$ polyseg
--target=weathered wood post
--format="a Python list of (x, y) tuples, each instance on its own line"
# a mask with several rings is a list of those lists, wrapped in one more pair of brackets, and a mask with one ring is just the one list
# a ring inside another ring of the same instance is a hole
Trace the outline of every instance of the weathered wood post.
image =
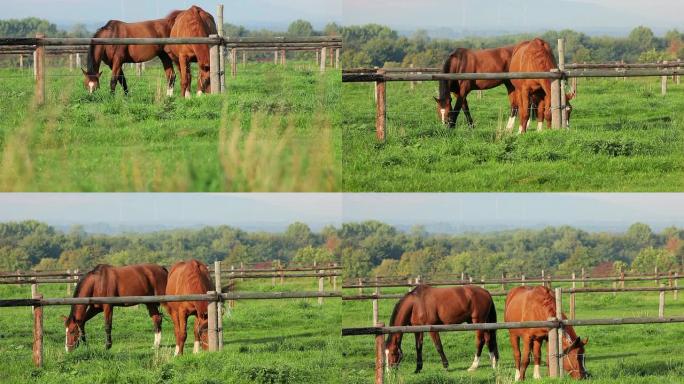
[(320, 72), (323, 73), (326, 71), (326, 57), (327, 47), (322, 47), (321, 50), (321, 57), (320, 68)]
[(340, 67), (340, 48), (336, 48), (335, 53), (335, 69), (339, 69)]
[[(220, 55), (221, 45), (213, 44), (210, 48), (210, 85), (212, 94), (217, 94), (221, 93), (220, 76)], [(213, 34), (208, 37), (215, 39), (219, 39), (219, 35)]]
[(73, 72), (74, 66), (74, 54), (69, 54), (69, 71), (72, 72)]
[(246, 68), (247, 59), (247, 55), (246, 51), (243, 51), (242, 56), (243, 69), (244, 68)]
[(541, 273), (542, 286), (546, 287), (547, 285), (545, 275), (545, 270), (543, 269), (542, 268)]
[(35, 49), (33, 52), (33, 65), (34, 75), (34, 79), (37, 79), (38, 75), (37, 68), (37, 52)]
[(285, 66), (287, 62), (286, 51), (285, 49), (282, 49), (280, 55), (281, 65)]
[[(570, 297), (570, 319), (574, 320), (575, 318), (575, 299), (576, 295), (574, 291), (572, 291)], [(576, 283), (575, 279), (576, 275), (573, 271), (572, 276), (572, 289), (576, 289)]]
[(660, 279), (659, 278), (659, 273), (658, 268), (659, 267), (655, 266), (654, 271), (655, 276), (655, 280), (654, 281), (656, 286), (660, 285), (659, 284)]
[[(661, 77), (661, 94), (662, 96), (666, 96), (667, 92), (667, 88), (668, 76), (666, 75), (662, 76)], [(668, 64), (668, 61), (664, 61), (663, 64)]]
[(278, 54), (279, 54), (278, 50), (275, 50), (274, 53), (274, 64), (277, 65), (278, 65)]
[[(225, 93), (226, 87), (225, 69), (226, 59), (226, 48), (221, 44), (219, 51), (219, 56), (220, 68), (219, 66), (220, 76), (219, 82), (220, 84), (220, 93)], [(217, 29), (218, 35), (223, 38), (224, 36), (224, 5), (220, 3), (217, 7), (218, 24)]]
[[(208, 351), (213, 352), (218, 351), (218, 328), (217, 309), (217, 305), (216, 296), (215, 298), (208, 302), (207, 312), (208, 318)], [(216, 291), (210, 291), (206, 293), (209, 295), (216, 295)]]
[(357, 280), (358, 284), (358, 293), (359, 295), (363, 294), (363, 283), (362, 278), (358, 278)]
[[(560, 83), (561, 113), (561, 122), (562, 128), (568, 128), (568, 112), (566, 108), (567, 103), (565, 83), (562, 79)], [(562, 39), (558, 39), (558, 50), (559, 60), (558, 64), (560, 73), (564, 73), (565, 69), (565, 39), (561, 38)]]
[[(237, 67), (238, 69), (237, 60), (237, 48), (232, 48), (231, 51), (231, 75), (234, 80), (237, 76)], [(245, 60), (244, 58), (245, 52), (243, 52), (243, 61)]]
[(505, 284), (505, 273), (502, 273), (501, 276), (501, 290), (505, 292), (506, 291)]
[(584, 266), (581, 270), (582, 286), (584, 288), (586, 287), (585, 270)]
[[(39, 305), (33, 306), (34, 320), (34, 329), (33, 334), (34, 338), (33, 345), (33, 360), (36, 367), (41, 368), (43, 365), (43, 307)], [(32, 298), (36, 300), (42, 300), (43, 296), (39, 294), (35, 294)]]
[(328, 53), (329, 57), (329, 65), (332, 66), (333, 66), (334, 60), (334, 52), (332, 48), (327, 48)]
[(80, 279), (80, 271), (79, 269), (75, 269), (73, 278), (75, 281), (73, 284), (73, 288), (75, 289), (78, 284), (78, 283)]
[[(377, 297), (372, 300), (373, 321), (373, 324), (377, 324), (379, 319), (379, 298)], [(375, 295), (378, 296), (380, 295), (380, 289), (377, 285), (375, 288)], [(376, 283), (377, 281), (377, 276), (376, 278)]]
[[(233, 282), (235, 279), (235, 274), (234, 269), (235, 271), (234, 265), (231, 265), (230, 270), (231, 270), (230, 275), (229, 282)], [(229, 300), (228, 303), (228, 307), (230, 308), (234, 308), (235, 306), (235, 300)]]
[(525, 276), (523, 273), (521, 276), (521, 286), (525, 286), (526, 285), (525, 280)]
[(375, 82), (376, 86), (376, 97), (377, 101), (376, 106), (376, 137), (378, 141), (384, 141), (386, 137), (386, 125), (387, 121), (386, 110), (386, 83), (384, 79), (384, 76), (386, 72), (384, 69), (381, 69), (376, 72), (381, 77)]
[(46, 96), (45, 93), (45, 48), (39, 40), (42, 39), (46, 36), (42, 33), (37, 33), (35, 38), (39, 39), (35, 52), (35, 64), (34, 62), (36, 76), (35, 97), (35, 101), (37, 105), (44, 105)]
[[(333, 286), (333, 291), (336, 292), (337, 290), (337, 273), (339, 273), (338, 270), (335, 270), (336, 275), (334, 275), (332, 280)], [(337, 263), (334, 263), (333, 266), (336, 267), (338, 266)]]
[[(375, 348), (376, 352), (375, 361), (375, 384), (383, 384), (384, 382), (385, 355), (385, 349), (384, 334), (378, 333), (375, 337)], [(381, 328), (386, 325), (383, 323), (376, 323), (375, 326)]]
[(572, 85), (572, 93), (574, 94), (574, 98), (576, 99), (578, 95), (577, 88), (578, 90), (577, 83), (577, 79), (578, 78), (574, 77), (571, 79)]
[[(563, 327), (561, 324), (555, 331), (557, 334), (557, 357), (558, 377), (563, 377), (563, 366), (562, 357), (560, 352), (563, 351), (563, 343), (562, 345), (563, 337)], [(556, 315), (556, 319), (560, 320), (563, 318), (562, 313), (562, 288), (555, 288)]]
[(82, 68), (82, 63), (80, 53), (76, 53), (76, 57), (75, 55), (76, 61), (76, 67), (78, 68)]
[(21, 54), (18, 55), (19, 63), (19, 67), (22, 71), (24, 66), (23, 61), (23, 55)]
[[(223, 349), (223, 329), (222, 324), (223, 304), (219, 301), (216, 306), (217, 328), (218, 336), (217, 340), (218, 344), (218, 349), (219, 351)], [(215, 289), (218, 294), (222, 294), (221, 271), (221, 261), (215, 261), (214, 264)]]
[[(548, 354), (548, 361), (549, 377), (559, 377), (558, 354), (559, 356), (558, 343), (558, 333), (556, 328), (551, 328), (548, 332), (548, 341), (547, 345), (548, 349), (547, 356)], [(551, 317), (546, 320), (551, 321), (555, 321), (558, 319), (554, 317)]]
[(277, 268), (277, 261), (275, 260), (273, 260), (271, 264), (272, 266), (272, 272), (273, 274), (271, 279), (272, 287), (275, 287), (276, 285), (276, 278), (278, 273)]
[[(552, 122), (552, 129), (558, 129), (562, 127), (561, 98), (561, 80), (557, 78), (551, 81), (551, 100)], [(552, 69), (551, 72), (557, 74), (559, 73), (559, 69)]]
[(625, 289), (625, 275), (624, 271), (621, 270), (620, 273), (620, 284), (621, 288)]
[[(321, 276), (319, 276), (318, 281), (318, 290), (321, 295), (324, 291), (324, 284), (325, 280), (323, 276), (322, 275), (323, 275), (325, 271), (324, 270), (320, 270), (319, 273)], [(322, 297), (318, 297), (318, 304), (321, 305), (323, 304), (324, 300), (325, 299), (321, 296)]]
[(320, 65), (320, 53), (317, 49), (316, 52), (316, 65)]
[(136, 63), (136, 73), (138, 77), (141, 77), (142, 75), (142, 63)]
[[(410, 89), (413, 90), (415, 89), (416, 83), (415, 81), (410, 81)], [(410, 64), (410, 68), (412, 69), (414, 68), (414, 64)], [(411, 75), (415, 74), (413, 73), (415, 72), (410, 72)]]
[[(71, 296), (71, 284), (69, 281), (66, 285), (66, 293), (67, 297)], [(69, 280), (72, 278), (71, 271), (72, 270), (68, 269), (67, 268), (66, 275), (67, 280)]]
[(678, 281), (679, 275), (678, 277), (678, 272), (675, 272), (674, 275), (674, 279), (673, 283), (674, 285), (673, 298), (674, 300), (678, 300)]
[(661, 288), (659, 295), (659, 316), (660, 318), (664, 318), (665, 303), (665, 289), (664, 291), (665, 286), (664, 284), (660, 284), (660, 288)]

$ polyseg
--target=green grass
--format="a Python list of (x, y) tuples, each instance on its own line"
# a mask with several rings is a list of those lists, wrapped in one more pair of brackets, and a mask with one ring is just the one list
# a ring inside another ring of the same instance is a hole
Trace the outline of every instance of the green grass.
[[(259, 383), (306, 383), (339, 382), (339, 368), (341, 364), (340, 317), (340, 299), (326, 299), (320, 307), (315, 299), (239, 301), (231, 313), (223, 317), (224, 339), (224, 351), (217, 353), (192, 354), (192, 317), (188, 327), (189, 333), (184, 356), (173, 358), (175, 343), (172, 321), (164, 311), (162, 348), (158, 351), (154, 351), (152, 325), (145, 307), (115, 308), (113, 319), (113, 346), (110, 351), (104, 348), (103, 318), (100, 314), (87, 324), (88, 344), (68, 354), (64, 351), (64, 327), (60, 316), (68, 314), (68, 307), (46, 307), (44, 315), (45, 337), (44, 369), (36, 369), (31, 361), (32, 317), (30, 308), (3, 308), (0, 312), (0, 356), (4, 357), (0, 372), (0, 382), (7, 383)], [(239, 283), (239, 289), (246, 291), (317, 291), (317, 283), (310, 279), (289, 280), (282, 286), (271, 287), (269, 283)], [(25, 298), (30, 292), (29, 286), (13, 287), (2, 285), (0, 289), (0, 298)], [(63, 284), (41, 286), (40, 291), (47, 297), (63, 297), (66, 289)]]
[(660, 96), (660, 79), (632, 79), (626, 81), (609, 79), (579, 80), (579, 98), (571, 102), (574, 108), (570, 130), (547, 130), (536, 133), (536, 120), (531, 125), (527, 135), (519, 136), (505, 132), (509, 104), (503, 88), (486, 91), (479, 101), (475, 92), (470, 95), (469, 103), (476, 125), (475, 129), (468, 128), (463, 115), (459, 116), (457, 129), (450, 129), (440, 125), (432, 97), (436, 96), (437, 82), (424, 82), (412, 90), (406, 82), (390, 82), (387, 87), (388, 128), (386, 143), (378, 143), (375, 138), (375, 110), (372, 84), (344, 84), (342, 97), (343, 123), (343, 190), (355, 192), (435, 191), (440, 192), (468, 191), (483, 192), (506, 191), (599, 191), (622, 192), (651, 191), (680, 191), (684, 189), (684, 105), (684, 86), (670, 85), (667, 97)]
[(312, 63), (291, 62), (285, 67), (253, 62), (240, 71), (236, 80), (228, 79), (228, 95), (194, 97), (188, 100), (178, 97), (180, 85), (177, 80), (175, 96), (167, 99), (163, 72), (160, 66), (151, 64), (143, 77), (137, 77), (134, 70), (126, 68), (131, 95), (124, 97), (120, 87), (115, 95), (109, 94), (109, 69), (102, 75), (102, 87), (93, 97), (85, 92), (81, 75), (56, 66), (48, 66), (47, 89), (47, 104), (39, 109), (33, 106), (33, 76), (28, 70), (0, 69), (3, 85), (0, 92), (0, 191), (262, 191), (335, 191), (339, 189), (341, 137), (334, 124), (340, 92), (340, 72), (332, 69), (322, 76)]
[[(678, 342), (684, 329), (684, 324), (640, 325), (576, 327), (577, 333), (582, 337), (589, 337), (589, 343), (586, 348), (586, 367), (592, 375), (591, 383), (610, 384), (633, 383), (680, 383), (684, 370), (684, 346)], [(404, 358), (397, 372), (388, 376), (387, 383), (470, 383), (474, 384), (495, 383), (513, 383), (515, 371), (512, 353), (507, 331), (497, 331), (497, 338), (500, 354), (500, 366), (495, 372), (488, 363), (487, 350), (485, 346), (480, 367), (474, 374), (466, 371), (472, 362), (475, 350), (474, 332), (442, 332), (441, 337), (450, 366), (448, 370), (442, 368), (440, 359), (429, 337), (425, 335), (423, 351), (424, 364), (422, 373), (415, 374), (415, 345), (413, 335), (405, 335), (402, 346)], [(576, 299), (576, 319), (627, 317), (658, 317), (658, 292), (649, 293), (591, 294), (577, 294)], [(342, 369), (347, 383), (371, 383), (374, 376), (374, 341), (372, 336), (343, 337), (344, 360)], [(370, 301), (343, 301), (343, 327), (359, 327), (372, 326), (372, 313)], [(684, 296), (674, 301), (670, 292), (666, 294), (665, 316), (684, 315)], [(379, 305), (380, 321), (387, 323), (396, 300), (381, 300)], [(501, 323), (504, 318), (503, 307), (504, 297), (495, 297), (498, 319)], [(526, 372), (530, 382), (560, 382), (549, 378), (539, 381), (532, 379), (532, 363)], [(547, 375), (546, 361), (546, 344), (544, 344), (542, 358), (542, 376)], [(407, 289), (383, 289), (383, 293), (404, 293)], [(569, 296), (564, 296), (564, 307), (567, 314)], [(487, 286), (492, 291), (500, 290), (500, 286)], [(344, 294), (356, 294), (357, 290), (347, 290)], [(575, 382), (566, 376), (561, 382)], [(628, 283), (628, 287), (637, 285)]]

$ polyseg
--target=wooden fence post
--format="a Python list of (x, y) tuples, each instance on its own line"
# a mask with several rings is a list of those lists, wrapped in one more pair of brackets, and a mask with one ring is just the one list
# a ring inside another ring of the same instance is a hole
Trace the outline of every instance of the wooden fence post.
[(320, 65), (320, 53), (317, 49), (316, 52), (316, 65)]
[(323, 47), (322, 46), (321, 51), (320, 71), (322, 73), (324, 73), (326, 70), (326, 65), (327, 47)]
[[(561, 79), (553, 79), (551, 83), (551, 101), (552, 123), (552, 128), (557, 129), (562, 127), (561, 98)], [(551, 72), (554, 73), (559, 73), (559, 69), (552, 69)]]
[[(570, 319), (574, 320), (576, 318), (575, 307), (576, 302), (575, 301), (575, 296), (576, 298), (575, 292), (572, 292), (570, 296)], [(575, 279), (576, 275), (573, 271), (572, 276), (572, 288), (575, 289), (576, 287), (576, 283)]]
[(74, 66), (74, 56), (73, 54), (69, 54), (69, 71), (72, 72), (73, 72)]
[(335, 53), (335, 69), (339, 69), (340, 67), (340, 48), (336, 48)]
[[(66, 284), (66, 293), (67, 297), (71, 296), (71, 284), (70, 282)], [(67, 269), (67, 279), (68, 279), (72, 278), (71, 274), (71, 270), (69, 269)]]
[[(661, 94), (662, 96), (666, 96), (667, 92), (667, 88), (668, 76), (664, 75), (666, 76), (661, 76)], [(668, 65), (668, 61), (664, 61), (663, 63)]]
[(585, 272), (585, 268), (582, 268), (581, 270), (582, 286), (584, 288), (586, 287)]
[(661, 288), (659, 296), (659, 316), (660, 318), (664, 318), (665, 303), (665, 292), (664, 290), (665, 286), (664, 284), (660, 284), (660, 288)]
[[(216, 352), (218, 349), (218, 332), (217, 309), (217, 301), (213, 300), (208, 302), (207, 312), (208, 318), (208, 351), (212, 352)], [(214, 295), (217, 293), (214, 291), (210, 291), (206, 293), (209, 295)]]
[[(220, 76), (220, 57), (221, 45), (211, 45), (210, 50), (210, 85), (212, 94), (217, 94), (221, 93)], [(219, 35), (214, 34), (209, 36), (211, 38), (218, 38)]]
[(34, 75), (34, 79), (37, 79), (38, 75), (37, 70), (37, 52), (35, 49), (33, 52), (33, 65)]
[(386, 110), (386, 82), (384, 81), (385, 69), (381, 69), (377, 71), (378, 75), (382, 75), (384, 79), (376, 81), (376, 97), (377, 101), (376, 106), (376, 137), (378, 141), (384, 141), (386, 137), (386, 125), (387, 121)]
[[(324, 291), (324, 277), (320, 276), (318, 280), (318, 289), (319, 293), (323, 293)], [(318, 297), (318, 304), (321, 305), (323, 304), (324, 300), (324, 298), (322, 297)], [(325, 272), (324, 270), (320, 270), (319, 272), (320, 274), (324, 274)]]
[[(559, 377), (558, 357), (559, 353), (558, 348), (558, 333), (556, 328), (551, 328), (548, 332), (548, 341), (547, 345), (548, 349), (547, 353), (548, 357), (548, 361), (549, 377)], [(558, 320), (554, 317), (551, 317), (546, 320), (551, 321), (555, 321)]]
[(286, 54), (286, 50), (284, 49), (282, 49), (280, 55), (280, 57), (281, 65), (285, 66), (287, 62)]
[(363, 294), (363, 283), (362, 278), (358, 278), (358, 293), (359, 295)]
[[(332, 280), (333, 286), (333, 291), (336, 292), (337, 290), (337, 276), (335, 275)], [(333, 266), (336, 267), (337, 267), (337, 263), (334, 263)], [(336, 273), (338, 273), (337, 271)]]
[[(218, 349), (219, 351), (223, 349), (223, 331), (222, 322), (223, 304), (219, 301), (216, 306), (217, 327), (218, 337), (217, 336)], [(214, 261), (215, 290), (218, 294), (222, 293), (221, 272), (221, 261)]]
[(275, 50), (274, 53), (274, 64), (277, 65), (278, 65), (278, 54), (279, 54), (278, 50)]
[(673, 283), (674, 285), (673, 298), (674, 300), (678, 300), (678, 272), (675, 272), (674, 275), (674, 279)]
[[(35, 64), (34, 62), (36, 78), (35, 95), (35, 101), (38, 106), (45, 104), (45, 47), (39, 42), (36, 48), (35, 53)], [(37, 39), (43, 39), (45, 36), (42, 32), (35, 35)]]
[[(568, 112), (566, 108), (567, 103), (565, 83), (562, 79), (560, 82), (560, 96), (561, 100), (560, 104), (561, 108), (561, 124), (562, 128), (568, 128)], [(558, 50), (559, 60), (558, 64), (560, 72), (565, 72), (565, 39), (561, 38), (562, 39), (558, 39)]]
[[(375, 363), (375, 384), (383, 384), (384, 382), (385, 355), (385, 349), (384, 334), (377, 334), (375, 337), (375, 348), (376, 352)], [(378, 327), (384, 327), (384, 323), (376, 323), (375, 326)]]
[[(36, 367), (41, 368), (43, 365), (43, 307), (39, 305), (33, 307), (34, 317), (34, 329), (33, 334), (34, 338), (33, 345), (33, 360)], [(42, 300), (43, 296), (37, 293), (32, 299)]]
[(621, 288), (625, 289), (625, 275), (624, 271), (620, 271), (620, 284)]
[(505, 284), (505, 273), (502, 273), (501, 276), (501, 290), (505, 292), (506, 291)]
[(655, 279), (655, 285), (658, 286), (659, 284), (659, 273), (657, 265), (654, 269)]
[(82, 63), (80, 53), (76, 53), (76, 57), (75, 55), (76, 61), (76, 67), (78, 68), (82, 68)]
[(247, 55), (246, 51), (243, 51), (242, 56), (243, 69), (244, 68), (246, 68), (247, 59)]
[[(237, 62), (237, 49), (232, 47), (231, 52), (231, 75), (234, 80), (237, 76), (237, 67), (238, 69)], [(245, 56), (245, 52), (243, 52), (243, 62)]]
[[(379, 319), (379, 300), (380, 299), (376, 298), (372, 300), (373, 320), (373, 324), (377, 324)], [(375, 294), (379, 296), (380, 294), (380, 288), (376, 286), (375, 289)]]
[(525, 280), (525, 276), (523, 273), (521, 276), (521, 286), (525, 286), (526, 285)]
[[(563, 351), (563, 343), (562, 345), (563, 337), (563, 326), (561, 325), (555, 330), (557, 334), (557, 341), (558, 345), (557, 350), (557, 357), (558, 377), (563, 377), (563, 364), (562, 357), (560, 352)], [(562, 313), (562, 288), (555, 288), (556, 314), (556, 319), (560, 320), (563, 318)]]
[(142, 75), (142, 63), (136, 63), (136, 73), (138, 77), (141, 77)]
[[(226, 85), (225, 71), (226, 57), (226, 48), (221, 44), (219, 51), (219, 64), (220, 62), (219, 73), (220, 93), (225, 93)], [(220, 3), (217, 7), (218, 24), (217, 29), (218, 35), (223, 38), (224, 36), (224, 5)]]
[[(415, 81), (411, 81), (410, 84), (410, 89), (413, 90), (415, 89), (416, 83)], [(414, 69), (414, 64), (410, 64), (410, 68)], [(410, 72), (410, 74), (414, 75), (414, 72)]]
[[(229, 281), (231, 282), (235, 281), (234, 265), (231, 265), (230, 270), (231, 270), (230, 275)], [(228, 307), (230, 308), (234, 308), (235, 306), (235, 300), (229, 300), (228, 303)]]

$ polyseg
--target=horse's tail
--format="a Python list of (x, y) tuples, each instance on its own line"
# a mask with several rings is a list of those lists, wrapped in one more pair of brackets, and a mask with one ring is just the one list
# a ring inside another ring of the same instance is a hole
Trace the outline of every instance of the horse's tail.
[[(497, 341), (496, 334), (496, 330), (490, 330), (489, 333), (488, 348), (490, 352), (497, 361), (499, 360), (499, 354)], [(490, 306), (490, 308), (487, 319), (487, 323), (497, 323), (497, 315), (495, 305), (492, 299)]]

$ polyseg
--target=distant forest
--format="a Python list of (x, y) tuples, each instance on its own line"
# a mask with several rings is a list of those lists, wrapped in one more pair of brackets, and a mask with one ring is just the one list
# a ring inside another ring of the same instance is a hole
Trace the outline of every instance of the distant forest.
[(376, 221), (345, 223), (338, 228), (329, 226), (316, 233), (303, 223), (293, 223), (282, 233), (250, 232), (227, 226), (161, 231), (143, 234), (100, 235), (87, 233), (77, 226), (64, 232), (46, 224), (35, 221), (0, 223), (0, 270), (89, 268), (99, 263), (121, 265), (145, 262), (168, 264), (180, 259), (195, 258), (209, 263), (220, 259), (230, 264), (267, 262), (277, 260), (284, 264), (293, 263), (305, 264), (334, 262), (342, 263), (348, 277), (383, 275), (429, 275), (464, 272), (479, 277), (494, 277), (502, 274), (536, 276), (543, 269), (551, 273), (565, 274), (607, 265), (610, 271), (651, 273), (656, 266), (663, 272), (681, 269), (684, 262), (684, 229), (670, 227), (657, 234), (646, 224), (636, 223), (623, 233), (590, 232), (567, 226), (452, 235), (428, 233), (423, 226), (417, 226), (408, 231), (401, 231), (391, 225)]
[(398, 66), (407, 67), (412, 64), (418, 67), (433, 67), (441, 65), (449, 54), (457, 48), (483, 49), (503, 46), (513, 44), (536, 37), (540, 37), (549, 42), (555, 51), (558, 38), (566, 38), (566, 62), (607, 62), (624, 60), (626, 62), (654, 62), (664, 60), (672, 60), (684, 58), (684, 34), (676, 30), (669, 31), (662, 37), (656, 36), (650, 28), (642, 26), (633, 29), (627, 37), (606, 37), (592, 36), (571, 30), (549, 31), (540, 35), (530, 34), (521, 34), (491, 37), (470, 37), (458, 40), (446, 39), (432, 39), (425, 30), (416, 31), (411, 37), (400, 36), (398, 32), (382, 25), (371, 24), (367, 25), (342, 27), (341, 32), (345, 47), (341, 62), (345, 68), (355, 67), (382, 66), (393, 67)]

